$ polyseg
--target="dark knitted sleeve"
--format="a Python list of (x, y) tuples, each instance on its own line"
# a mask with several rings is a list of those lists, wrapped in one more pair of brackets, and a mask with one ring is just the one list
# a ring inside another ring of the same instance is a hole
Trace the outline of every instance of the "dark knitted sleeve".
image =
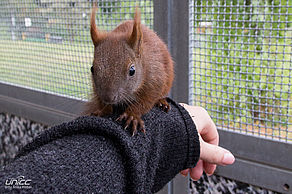
[(70, 122), (53, 127), (49, 129), (39, 136), (31, 143), (24, 147), (13, 162), (4, 167), (0, 172), (0, 193), (6, 193), (14, 187), (6, 184), (13, 179), (30, 180), (28, 187), (20, 189), (14, 189), (15, 192), (44, 193), (152, 193), (158, 191), (180, 171), (187, 168), (194, 167), (199, 158), (200, 151), (198, 135), (195, 126), (187, 112), (179, 105), (170, 100), (172, 110), (166, 113), (155, 107), (148, 113), (142, 117), (145, 122), (146, 134), (140, 132), (136, 135), (132, 137), (129, 131), (123, 129), (122, 125), (114, 120), (118, 116), (114, 116), (107, 118), (103, 118), (91, 116), (85, 117), (80, 117)]

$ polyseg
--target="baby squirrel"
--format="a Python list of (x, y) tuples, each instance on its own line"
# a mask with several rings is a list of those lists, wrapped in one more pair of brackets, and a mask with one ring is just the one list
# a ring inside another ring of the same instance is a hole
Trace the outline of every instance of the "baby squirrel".
[(95, 24), (95, 15), (97, 8), (95, 5), (92, 10), (90, 23), (91, 27), (90, 31), (92, 40), (94, 45), (94, 57), (93, 64), (91, 68), (93, 88), (93, 97), (87, 104), (85, 114), (90, 115), (103, 116), (111, 114), (114, 106), (122, 106), (126, 107), (124, 112), (119, 116), (117, 120), (121, 121), (125, 120), (125, 129), (131, 125), (134, 135), (138, 128), (145, 133), (145, 127), (141, 116), (149, 111), (155, 105), (167, 112), (171, 108), (165, 98), (171, 89), (174, 76), (173, 66), (173, 62), (165, 44), (153, 31), (141, 23), (140, 13), (137, 7), (134, 18), (135, 19), (126, 21), (117, 26), (113, 31), (109, 32), (100, 31)]

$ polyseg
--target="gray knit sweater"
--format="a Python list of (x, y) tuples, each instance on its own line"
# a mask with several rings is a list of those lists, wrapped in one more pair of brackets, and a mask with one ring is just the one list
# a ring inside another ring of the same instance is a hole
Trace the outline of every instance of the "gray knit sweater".
[[(122, 125), (115, 121), (117, 114), (107, 118), (96, 117), (92, 116), (80, 117), (72, 121), (50, 128), (39, 136), (31, 143), (25, 146), (20, 152), (14, 161), (3, 168), (0, 172), (0, 193), (18, 192), (39, 193), (150, 193), (157, 192), (181, 170), (195, 166), (198, 160), (200, 150), (198, 137), (195, 125), (185, 109), (179, 105), (170, 100), (171, 106), (171, 111), (166, 113), (155, 107), (148, 113), (142, 117), (145, 122), (146, 134), (140, 132), (132, 137), (129, 131), (123, 129)], [(17, 183), (12, 181), (16, 179), (22, 180), (22, 186), (25, 182), (27, 185), (12, 189)]]

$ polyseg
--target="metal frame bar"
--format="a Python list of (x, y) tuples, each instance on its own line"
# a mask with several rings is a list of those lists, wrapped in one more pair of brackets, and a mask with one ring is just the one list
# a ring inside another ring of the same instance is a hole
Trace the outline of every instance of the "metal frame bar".
[(232, 165), (224, 167), (218, 166), (215, 173), (218, 175), (254, 185), (264, 188), (282, 193), (291, 193), (292, 179), (292, 157), (291, 152), (292, 148), (292, 144), (284, 143), (258, 137), (230, 131), (219, 130), (220, 140), (220, 146), (227, 148), (236, 156), (236, 162)]
[[(291, 152), (292, 148), (292, 144), (285, 143), (272, 140), (251, 135), (243, 135), (245, 134), (229, 131), (219, 130), (220, 138), (220, 145), (229, 149), (233, 153), (237, 156), (243, 159), (251, 161), (256, 161), (262, 164), (273, 166), (284, 170), (288, 170), (292, 171), (292, 154), (287, 154)], [(291, 179), (292, 182), (292, 176)]]
[[(172, 98), (177, 101), (187, 103), (189, 102), (189, 78), (188, 74), (189, 70), (189, 22), (181, 22), (184, 21), (189, 21), (189, 0), (182, 0), (178, 1), (174, 0), (170, 0), (169, 3), (169, 14), (170, 22), (169, 20), (170, 31), (168, 34), (169, 45), (171, 54), (174, 61), (174, 66), (175, 78), (171, 93)], [(172, 192), (176, 194), (177, 193), (190, 193), (189, 184), (189, 177), (182, 177), (181, 175), (177, 175), (173, 181), (173, 188)]]
[(178, 1), (172, 0), (171, 21), (171, 31), (170, 40), (171, 38), (170, 51), (172, 56), (175, 64), (175, 77), (174, 84), (172, 90), (172, 95), (173, 99), (178, 100), (176, 101), (188, 103), (189, 99), (188, 100), (189, 94), (189, 78), (188, 74), (189, 68), (189, 27), (188, 22), (181, 22), (184, 21), (189, 21), (189, 0), (182, 0)]
[(20, 116), (38, 122), (40, 122), (46, 125), (55, 125), (65, 121), (68, 121), (73, 119), (80, 115), (83, 106), (85, 102), (78, 100), (72, 99), (65, 97), (38, 91), (11, 85), (0, 83), (0, 112), (6, 112)]
[[(179, 22), (182, 21), (189, 21), (189, 0), (182, 0), (178, 1), (172, 0), (160, 0), (154, 1), (154, 29), (157, 33), (164, 41), (166, 43), (174, 61), (175, 73), (175, 78), (174, 82), (170, 96), (176, 101), (188, 103), (189, 99), (188, 98), (189, 94), (188, 87), (189, 82), (188, 77), (189, 65), (189, 27), (188, 22)], [(168, 182), (168, 187), (159, 192), (159, 194), (166, 193), (170, 194), (177, 193), (189, 193), (189, 179), (178, 175), (169, 183)]]

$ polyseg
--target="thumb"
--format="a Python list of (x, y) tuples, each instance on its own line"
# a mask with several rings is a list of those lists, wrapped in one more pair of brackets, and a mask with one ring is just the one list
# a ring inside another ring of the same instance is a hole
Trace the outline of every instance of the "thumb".
[(208, 162), (214, 164), (223, 165), (227, 165), (232, 164), (235, 160), (235, 159), (231, 152), (223, 148), (222, 147), (207, 143), (205, 141), (201, 141), (201, 153), (200, 157), (203, 161)]

